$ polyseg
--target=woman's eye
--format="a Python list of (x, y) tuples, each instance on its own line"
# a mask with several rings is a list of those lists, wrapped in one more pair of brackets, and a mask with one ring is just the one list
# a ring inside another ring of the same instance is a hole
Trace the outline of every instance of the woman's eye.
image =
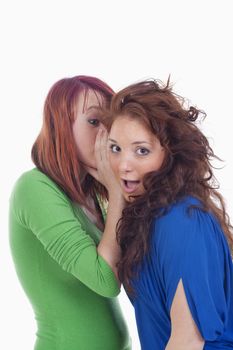
[(100, 122), (98, 119), (92, 118), (93, 119), (88, 119), (88, 121), (91, 125), (96, 127), (99, 126)]
[(139, 155), (148, 155), (150, 151), (148, 149), (144, 148), (140, 148), (136, 150), (136, 153)]
[(113, 153), (118, 153), (120, 151), (120, 147), (116, 145), (110, 145), (110, 149), (112, 152)]

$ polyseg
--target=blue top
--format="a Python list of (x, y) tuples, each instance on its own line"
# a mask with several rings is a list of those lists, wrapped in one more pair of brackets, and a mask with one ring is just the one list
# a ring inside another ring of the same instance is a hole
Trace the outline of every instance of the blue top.
[(171, 330), (170, 310), (178, 284), (181, 278), (189, 307), (193, 318), (205, 342), (204, 350), (217, 349), (233, 349), (233, 266), (228, 244), (220, 226), (216, 219), (211, 214), (196, 208), (188, 212), (190, 205), (198, 205), (198, 201), (190, 196), (172, 206), (166, 214), (153, 222), (150, 252), (143, 260), (139, 275), (133, 282), (136, 293), (131, 299), (135, 312), (139, 336), (142, 350), (164, 350), (169, 339)]

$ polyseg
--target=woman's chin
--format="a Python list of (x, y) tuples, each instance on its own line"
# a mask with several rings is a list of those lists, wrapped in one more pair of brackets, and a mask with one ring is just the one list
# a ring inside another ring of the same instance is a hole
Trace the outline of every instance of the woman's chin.
[(144, 191), (138, 191), (134, 193), (124, 193), (123, 195), (125, 199), (128, 203), (132, 203), (134, 201), (144, 193)]
[(135, 200), (136, 196), (133, 194), (124, 194), (124, 196), (125, 200), (129, 203), (131, 203)]

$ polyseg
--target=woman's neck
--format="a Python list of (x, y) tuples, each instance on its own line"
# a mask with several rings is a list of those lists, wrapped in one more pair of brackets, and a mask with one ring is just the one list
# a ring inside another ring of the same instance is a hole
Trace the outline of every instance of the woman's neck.
[(88, 196), (87, 199), (86, 204), (87, 202), (87, 206), (81, 206), (84, 212), (92, 223), (96, 225), (99, 230), (103, 231), (104, 227), (104, 224), (101, 210), (99, 206), (97, 208), (97, 206), (94, 199), (90, 196)]

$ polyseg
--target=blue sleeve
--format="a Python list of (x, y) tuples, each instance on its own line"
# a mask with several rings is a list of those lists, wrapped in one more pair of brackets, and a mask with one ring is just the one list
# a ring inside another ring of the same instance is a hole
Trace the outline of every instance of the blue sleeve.
[(159, 266), (166, 299), (166, 306), (169, 313), (179, 281), (182, 280), (187, 301), (193, 318), (204, 340), (213, 341), (222, 335), (228, 320), (228, 311), (230, 300), (230, 293), (232, 292), (231, 259), (229, 249), (224, 235), (217, 221), (208, 213), (196, 208), (191, 211), (189, 215), (186, 209), (188, 206), (178, 206), (156, 223), (156, 249), (158, 249), (159, 262)]

